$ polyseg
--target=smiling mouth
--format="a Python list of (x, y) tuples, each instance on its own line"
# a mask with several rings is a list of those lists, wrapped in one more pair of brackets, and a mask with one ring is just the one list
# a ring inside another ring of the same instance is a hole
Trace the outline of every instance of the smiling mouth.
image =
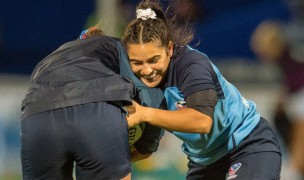
[(152, 75), (146, 76), (147, 75), (143, 75), (141, 76), (150, 81), (152, 81), (155, 76), (156, 78), (157, 72), (155, 71)]

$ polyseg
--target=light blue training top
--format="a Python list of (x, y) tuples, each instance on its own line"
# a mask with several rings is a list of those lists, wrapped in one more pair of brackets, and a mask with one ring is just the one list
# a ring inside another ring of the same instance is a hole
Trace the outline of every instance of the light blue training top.
[(244, 98), (235, 86), (228, 82), (222, 75), (216, 66), (212, 64), (208, 57), (204, 54), (187, 46), (182, 47), (176, 47), (175, 52), (171, 60), (170, 67), (169, 67), (166, 87), (164, 93), (167, 103), (167, 109), (172, 110), (178, 110), (182, 106), (186, 106), (185, 99), (190, 95), (196, 92), (211, 89), (216, 90), (218, 99), (215, 108), (212, 127), (210, 133), (206, 134), (186, 133), (173, 131), (172, 133), (183, 141), (182, 150), (193, 162), (203, 165), (208, 165), (215, 162), (224, 156), (230, 151), (239, 145), (242, 140), (249, 135), (252, 130), (256, 127), (260, 119), (260, 115), (256, 110), (256, 104), (253, 102)]

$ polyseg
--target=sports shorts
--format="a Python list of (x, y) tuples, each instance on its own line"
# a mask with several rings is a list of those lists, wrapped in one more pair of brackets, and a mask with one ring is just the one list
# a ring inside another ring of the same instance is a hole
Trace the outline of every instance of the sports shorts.
[(119, 107), (107, 102), (99, 102), (97, 103), (90, 103), (52, 110), (34, 115), (22, 120), (21, 125), (21, 150), (22, 174), (24, 180), (52, 179), (61, 180), (71, 180), (75, 164), (76, 180), (117, 180), (122, 178), (131, 172), (130, 153), (128, 142), (128, 128), (124, 113)]

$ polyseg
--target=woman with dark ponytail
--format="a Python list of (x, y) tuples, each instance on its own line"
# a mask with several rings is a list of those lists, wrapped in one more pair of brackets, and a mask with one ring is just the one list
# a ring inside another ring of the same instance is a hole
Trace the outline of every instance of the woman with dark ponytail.
[(135, 102), (130, 106), (126, 107), (129, 112), (127, 119), (129, 127), (144, 122), (167, 129), (183, 141), (182, 149), (189, 159), (187, 176), (187, 180), (199, 180), (203, 179), (218, 180), (228, 179), (249, 180), (257, 179), (261, 180), (280, 179), (281, 163), (281, 153), (277, 138), (268, 122), (257, 111), (255, 103), (243, 97), (236, 87), (227, 81), (222, 75), (219, 70), (210, 60), (207, 55), (194, 49), (187, 45), (193, 37), (186, 23), (183, 27), (174, 26), (174, 22), (168, 19), (157, 1), (144, 0), (137, 7), (136, 12), (137, 16), (127, 27), (123, 38), (124, 44), (127, 50), (132, 71), (147, 87), (157, 87), (162, 89), (167, 103), (167, 110), (141, 106)]

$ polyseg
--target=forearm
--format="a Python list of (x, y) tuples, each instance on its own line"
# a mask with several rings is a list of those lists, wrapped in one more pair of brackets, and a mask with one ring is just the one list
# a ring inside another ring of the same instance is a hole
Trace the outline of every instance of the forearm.
[(210, 130), (212, 125), (212, 119), (208, 116), (191, 108), (173, 111), (164, 110), (145, 107), (144, 120), (144, 121), (153, 125), (161, 127), (169, 130), (176, 131), (192, 133), (199, 133), (204, 134), (209, 133)]

